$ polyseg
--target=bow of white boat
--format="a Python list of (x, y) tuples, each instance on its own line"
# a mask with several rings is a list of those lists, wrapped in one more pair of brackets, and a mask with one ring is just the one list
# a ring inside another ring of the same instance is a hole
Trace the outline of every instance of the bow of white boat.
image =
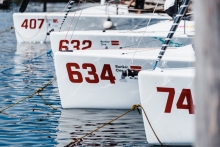
[[(165, 32), (148, 32), (144, 33), (142, 32), (126, 31), (126, 32), (115, 30), (114, 32), (113, 30), (104, 32), (100, 30), (101, 31), (78, 31), (52, 32), (50, 35), (51, 45), (53, 52), (59, 51), (62, 50), (67, 50), (71, 51), (76, 50), (83, 50), (94, 49), (98, 50), (115, 49), (120, 49), (149, 48), (154, 48), (161, 47), (163, 44), (167, 33)], [(188, 37), (186, 34), (182, 33), (182, 35), (179, 34), (173, 37), (170, 42), (169, 47), (179, 47), (187, 45), (191, 43), (191, 37)]]
[[(141, 28), (137, 25), (144, 22), (151, 18), (156, 22), (163, 20), (169, 19), (168, 15), (161, 15), (149, 13), (141, 15), (135, 14), (130, 14), (128, 11), (127, 6), (123, 5), (119, 5), (117, 10), (116, 5), (111, 5), (107, 7), (106, 5), (100, 5), (96, 6), (87, 8), (73, 12), (69, 12), (67, 16), (65, 12), (59, 12), (37, 13), (14, 13), (13, 18), (17, 42), (50, 42), (49, 36), (50, 32), (66, 31), (71, 30), (103, 30), (103, 24), (110, 16), (111, 22), (112, 20), (113, 27), (119, 30), (128, 30)], [(134, 20), (135, 22), (131, 24)], [(62, 26), (60, 30), (61, 23)], [(65, 23), (64, 21), (65, 16)]]
[[(155, 59), (157, 56), (160, 49), (149, 49), (134, 51), (136, 50), (91, 50), (68, 52), (56, 52), (54, 57), (55, 61), (55, 67), (57, 79), (61, 102), (63, 108), (92, 108), (115, 109), (129, 109), (132, 105), (140, 102), (139, 95), (138, 80), (137, 76), (122, 78), (122, 71), (126, 70), (131, 67), (139, 70), (146, 69), (152, 69)], [(194, 61), (194, 52), (191, 46), (184, 48), (180, 49), (173, 49), (167, 50), (167, 55), (158, 66), (159, 67), (179, 68), (180, 67), (193, 67)], [(184, 51), (186, 53), (183, 55)]]
[[(167, 69), (161, 69), (157, 68), (157, 69), (153, 71), (149, 71), (145, 70), (139, 72), (138, 77), (140, 96), (141, 104), (145, 111), (148, 118), (148, 121), (143, 111), (143, 117), (145, 130), (148, 143), (153, 144), (160, 144), (157, 138), (165, 145), (192, 145), (194, 137), (194, 131), (195, 107), (194, 82), (195, 70), (191, 68)], [(152, 128), (150, 127), (149, 123), (151, 124)]]

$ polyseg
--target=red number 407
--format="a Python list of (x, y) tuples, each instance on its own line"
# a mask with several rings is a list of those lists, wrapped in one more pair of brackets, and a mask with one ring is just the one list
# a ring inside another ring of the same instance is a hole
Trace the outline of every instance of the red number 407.
[[(80, 69), (80, 66), (76, 63), (67, 63), (66, 65), (67, 71), (69, 78), (69, 80), (73, 83), (81, 83), (83, 82), (83, 78), (81, 73), (78, 71), (72, 70), (72, 68), (79, 69)], [(93, 64), (89, 63), (85, 63), (83, 64), (82, 65), (82, 69), (87, 69), (89, 77), (85, 77), (86, 82), (91, 83), (99, 83), (99, 77), (97, 73), (96, 72), (96, 68)], [(116, 78), (113, 75), (110, 64), (104, 64), (102, 70), (100, 77), (101, 80), (109, 80), (111, 84), (115, 84), (115, 82)]]
[[(195, 114), (193, 101), (191, 91), (190, 89), (182, 89), (182, 90), (176, 105), (177, 109), (188, 109), (190, 115), (191, 114)], [(164, 113), (165, 112), (166, 113), (171, 113), (171, 110), (174, 98), (175, 93), (175, 89), (174, 88), (158, 87), (157, 86), (157, 91), (160, 92), (169, 92), (168, 97), (165, 109)], [(188, 104), (183, 104), (185, 99), (186, 99), (187, 103)]]
[(42, 29), (41, 28), (44, 22), (44, 19), (36, 19), (38, 20), (34, 19), (29, 19), (31, 20), (25, 19), (22, 24), (21, 27), (24, 27), (26, 30), (29, 26), (30, 29), (36, 29), (37, 25), (36, 27), (38, 21), (40, 21), (40, 23), (38, 27), (38, 29)]

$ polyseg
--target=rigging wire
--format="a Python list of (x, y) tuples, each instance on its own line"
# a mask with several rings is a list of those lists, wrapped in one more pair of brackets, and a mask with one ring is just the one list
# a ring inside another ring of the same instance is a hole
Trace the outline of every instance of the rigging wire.
[[(71, 35), (70, 40), (71, 40), (74, 32), (77, 26), (79, 20), (81, 16), (83, 9), (82, 9), (79, 16), (78, 17), (76, 24)], [(85, 4), (88, 2), (85, 0)], [(85, 5), (84, 6), (85, 8)]]
[[(78, 9), (80, 4), (80, 0), (79, 0), (78, 5), (76, 8), (76, 10), (72, 19), (71, 24), (70, 24), (66, 35), (65, 38), (65, 40), (67, 36), (71, 26), (72, 26), (73, 21), (76, 13)], [(65, 18), (67, 16), (66, 14)]]
[(141, 37), (140, 36), (140, 40), (137, 46), (137, 48), (134, 53), (129, 64), (129, 66), (133, 63), (133, 59), (139, 46), (146, 31), (149, 25), (154, 14), (159, 2), (159, 0), (157, 0), (157, 4), (156, 4), (152, 14), (145, 29)]

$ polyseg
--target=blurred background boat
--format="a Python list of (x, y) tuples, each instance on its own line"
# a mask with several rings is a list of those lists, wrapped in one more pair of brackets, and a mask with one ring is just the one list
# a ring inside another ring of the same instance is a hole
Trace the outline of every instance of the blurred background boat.
[(0, 8), (6, 9), (9, 8), (10, 4), (11, 4), (11, 0), (0, 0)]

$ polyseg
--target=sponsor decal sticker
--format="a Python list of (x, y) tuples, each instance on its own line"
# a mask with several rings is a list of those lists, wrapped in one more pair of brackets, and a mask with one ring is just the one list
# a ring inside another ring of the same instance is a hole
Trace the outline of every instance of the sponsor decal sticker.
[(111, 43), (112, 46), (118, 46), (119, 45), (119, 41), (117, 40), (112, 40)]
[(188, 28), (195, 28), (195, 26), (191, 25), (193, 26), (179, 26), (179, 28), (185, 28), (183, 27)]
[(109, 41), (101, 41), (103, 40), (100, 41), (101, 45), (105, 46), (111, 42)]
[(129, 67), (131, 68), (129, 69), (134, 70), (138, 72), (141, 71), (141, 66), (133, 66), (135, 65)]
[(53, 23), (58, 23), (58, 19), (53, 19)]

